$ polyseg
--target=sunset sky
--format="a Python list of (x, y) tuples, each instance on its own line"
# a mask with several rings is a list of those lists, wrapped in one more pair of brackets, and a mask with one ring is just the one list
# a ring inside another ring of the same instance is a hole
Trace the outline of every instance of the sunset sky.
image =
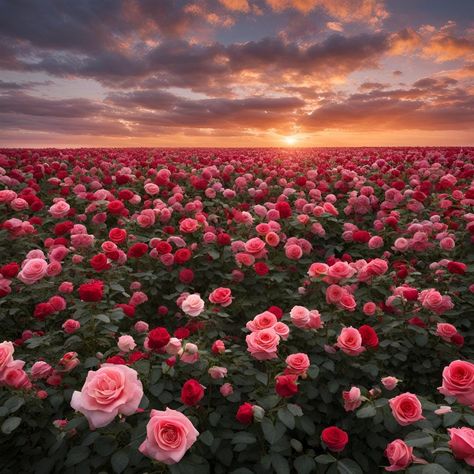
[(149, 0), (0, 0), (0, 146), (287, 146), (474, 145), (474, 0), (197, 0), (193, 1)]

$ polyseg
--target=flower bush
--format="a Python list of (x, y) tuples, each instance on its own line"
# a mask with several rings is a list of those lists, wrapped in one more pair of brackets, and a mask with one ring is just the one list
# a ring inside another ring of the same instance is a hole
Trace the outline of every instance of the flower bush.
[(143, 149), (3, 150), (0, 154), (0, 330), (0, 452), (3, 473), (150, 473), (364, 473), (405, 470), (410, 473), (468, 473), (474, 465), (474, 279), (474, 149), (246, 149), (225, 150)]

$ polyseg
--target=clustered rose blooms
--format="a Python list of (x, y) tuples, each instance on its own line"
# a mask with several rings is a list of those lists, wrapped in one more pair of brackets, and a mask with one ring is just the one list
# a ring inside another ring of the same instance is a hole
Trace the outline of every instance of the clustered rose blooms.
[(153, 472), (153, 462), (181, 465), (170, 469), (227, 472), (244, 468), (253, 472), (322, 470), (387, 471), (418, 470), (412, 463), (429, 463), (424, 469), (462, 471), (473, 465), (474, 358), (470, 314), (474, 292), (471, 252), (474, 241), (474, 149), (442, 148), (268, 150), (154, 149), (0, 150), (0, 256), (0, 317), (4, 342), (0, 346), (0, 449), (6, 470), (25, 471), (36, 465), (58, 472), (74, 468), (73, 462), (82, 456), (79, 466), (85, 471)]

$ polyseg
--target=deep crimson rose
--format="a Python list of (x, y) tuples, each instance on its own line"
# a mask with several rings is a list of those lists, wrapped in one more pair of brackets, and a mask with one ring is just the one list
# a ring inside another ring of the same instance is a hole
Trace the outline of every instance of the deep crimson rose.
[(103, 296), (104, 286), (103, 282), (100, 280), (93, 280), (89, 282), (80, 285), (78, 291), (80, 299), (85, 302), (97, 302), (101, 300)]
[(361, 243), (366, 243), (370, 240), (371, 236), (369, 232), (362, 230), (358, 230), (353, 232), (352, 237), (354, 242)]
[(109, 232), (108, 236), (109, 236), (110, 241), (114, 242), (115, 244), (119, 244), (124, 242), (126, 240), (127, 236), (127, 232), (125, 229), (117, 228), (112, 228)]
[(46, 317), (54, 313), (55, 309), (50, 303), (46, 302), (44, 303), (40, 303), (36, 305), (34, 312), (34, 317), (41, 321), (45, 321)]
[[(128, 189), (123, 189), (119, 191), (118, 195), (119, 199), (126, 201), (130, 200), (134, 195), (133, 191), (132, 191)], [(118, 184), (120, 184), (119, 182)], [(122, 184), (124, 184), (123, 182)]]
[(343, 451), (349, 440), (348, 434), (343, 430), (335, 426), (331, 426), (323, 430), (321, 434), (321, 438), (328, 448), (330, 450), (334, 452), (339, 452)]
[(287, 218), (291, 216), (292, 214), (291, 206), (285, 201), (281, 201), (277, 203), (276, 202), (275, 208), (279, 213), (281, 218)]
[(148, 246), (147, 244), (142, 242), (140, 242), (133, 244), (129, 249), (127, 255), (130, 258), (139, 258), (146, 254), (148, 250)]
[(406, 288), (402, 290), (403, 297), (407, 300), (410, 301), (415, 301), (418, 299), (419, 293), (417, 289), (415, 288)]
[(426, 328), (427, 326), (427, 325), (421, 318), (417, 317), (414, 317), (407, 320), (407, 321), (409, 324), (417, 326), (422, 328)]
[(108, 259), (106, 255), (102, 253), (99, 253), (92, 257), (89, 262), (92, 268), (98, 272), (106, 270), (111, 268), (111, 265), (108, 263)]
[(63, 235), (70, 231), (74, 225), (75, 224), (71, 221), (63, 221), (65, 222), (58, 223), (55, 225), (54, 230), (55, 235), (58, 236)]
[(281, 375), (276, 377), (276, 381), (275, 388), (277, 394), (281, 397), (291, 397), (298, 393), (298, 383), (297, 385), (298, 376), (293, 374), (289, 374), (287, 375)]
[(122, 201), (118, 200), (114, 200), (109, 202), (107, 208), (109, 212), (110, 213), (116, 215), (121, 214), (125, 208), (125, 207)]
[(130, 352), (128, 359), (129, 364), (132, 364), (142, 359), (146, 359), (150, 356), (147, 353), (139, 351), (135, 351), (131, 353)]
[(188, 284), (192, 282), (194, 278), (194, 272), (190, 269), (185, 268), (180, 271), (178, 276), (180, 281), (183, 283)]
[(451, 343), (452, 341), (456, 346), (461, 347), (464, 345), (464, 338), (461, 334), (457, 333), (458, 334), (453, 335), (451, 339)]
[(170, 335), (167, 330), (163, 327), (158, 327), (148, 332), (148, 345), (150, 349), (155, 350), (159, 350), (163, 348), (168, 343), (170, 339)]
[(449, 272), (453, 274), (457, 274), (461, 275), (465, 274), (467, 267), (467, 265), (461, 262), (450, 261), (447, 265), (447, 268)]
[(225, 233), (219, 233), (217, 236), (217, 243), (222, 246), (229, 245), (230, 245), (231, 241), (231, 238), (229, 234)]
[(185, 404), (189, 406), (194, 406), (198, 404), (200, 400), (204, 397), (204, 389), (202, 385), (198, 381), (194, 379), (188, 379), (184, 384), (181, 391), (181, 401)]
[(179, 327), (181, 328), (177, 328), (174, 332), (174, 336), (179, 339), (185, 339), (189, 337), (190, 335), (190, 331), (189, 329), (184, 327)]
[(379, 340), (377, 335), (375, 331), (371, 326), (367, 325), (362, 325), (358, 330), (362, 337), (362, 345), (366, 347), (378, 348)]
[(114, 364), (119, 365), (126, 365), (126, 360), (122, 357), (118, 355), (114, 355), (106, 359), (106, 363)]
[(283, 311), (280, 307), (276, 306), (272, 306), (267, 310), (270, 312), (274, 314), (277, 318), (279, 321), (283, 316), (284, 312)]
[(179, 264), (183, 264), (188, 261), (191, 257), (191, 255), (192, 255), (190, 250), (185, 248), (181, 248), (176, 251), (174, 255), (174, 259), (175, 263)]
[(171, 253), (172, 249), (172, 245), (165, 241), (158, 241), (154, 246), (158, 253), (161, 255), (169, 253)]
[(254, 406), (247, 402), (239, 406), (236, 416), (237, 421), (238, 421), (243, 424), (248, 424), (252, 423), (253, 419), (253, 407)]
[(262, 276), (268, 274), (269, 270), (268, 266), (263, 262), (258, 262), (254, 264), (254, 269), (257, 274), (257, 275)]
[(15, 262), (11, 262), (11, 263), (3, 265), (4, 266), (0, 267), (0, 272), (3, 276), (3, 277), (11, 279), (17, 276), (18, 272), (19, 274), (20, 266)]
[(120, 303), (115, 305), (116, 308), (121, 308), (125, 315), (131, 318), (133, 318), (135, 314), (135, 307), (132, 305), (123, 303)]

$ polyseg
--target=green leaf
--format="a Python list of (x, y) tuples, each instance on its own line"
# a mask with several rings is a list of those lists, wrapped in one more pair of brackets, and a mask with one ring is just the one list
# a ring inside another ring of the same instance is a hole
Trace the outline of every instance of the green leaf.
[(309, 474), (313, 472), (315, 470), (316, 466), (314, 461), (310, 456), (306, 455), (301, 455), (303, 456), (300, 456), (294, 460), (293, 465), (298, 474)]
[(289, 410), (293, 415), (293, 416), (298, 417), (303, 416), (303, 412), (300, 406), (299, 406), (295, 404), (288, 404), (287, 407)]
[(408, 446), (415, 447), (425, 447), (430, 445), (434, 442), (432, 436), (422, 431), (415, 431), (410, 433), (405, 437), (405, 441)]
[(271, 445), (277, 442), (283, 436), (286, 431), (286, 427), (282, 423), (276, 422), (274, 426), (270, 419), (264, 418), (261, 424), (263, 432), (265, 438)]
[(358, 410), (357, 409), (356, 416), (358, 418), (362, 418), (360, 419), (366, 418), (370, 418), (375, 416), (377, 412), (375, 406), (368, 404), (362, 408)]
[(10, 398), (5, 402), (4, 406), (8, 411), (9, 413), (13, 413), (19, 409), (25, 402), (26, 401), (22, 398), (17, 396), (14, 396)]
[(20, 424), (22, 420), (20, 417), (12, 417), (8, 418), (2, 423), (1, 430), (4, 434), (9, 434), (13, 432)]
[(102, 436), (94, 442), (95, 451), (100, 455), (104, 457), (108, 457), (114, 452), (117, 447), (117, 443), (115, 439), (110, 436)]
[(423, 466), (423, 471), (422, 469), (423, 474), (450, 474), (450, 472), (445, 469), (445, 468), (438, 464), (427, 464)]
[(199, 439), (201, 442), (207, 446), (211, 446), (212, 445), (214, 441), (214, 437), (212, 433), (209, 431), (204, 431), (204, 432), (200, 434)]
[(283, 407), (278, 410), (278, 417), (282, 422), (284, 425), (290, 429), (294, 429), (295, 427), (295, 421), (294, 417), (287, 407)]
[(315, 461), (319, 464), (330, 464), (336, 462), (337, 460), (335, 457), (329, 454), (323, 454), (316, 457), (315, 456)]
[(103, 314), (97, 314), (99, 315), (95, 315), (94, 318), (105, 323), (110, 323), (110, 319), (107, 315)]
[(122, 450), (120, 451), (115, 452), (111, 458), (111, 464), (113, 469), (115, 473), (119, 474), (123, 472), (129, 463), (129, 457), (126, 451)]
[(78, 464), (88, 458), (90, 451), (88, 447), (82, 446), (73, 446), (69, 451), (65, 462), (65, 466), (72, 466)]
[(254, 444), (257, 440), (254, 434), (248, 432), (243, 431), (236, 433), (232, 438), (231, 444)]
[(271, 460), (274, 471), (278, 474), (290, 474), (290, 467), (288, 462), (287, 459), (280, 454), (276, 453), (272, 453), (271, 456)]
[(363, 474), (363, 472), (361, 468), (356, 462), (351, 459), (346, 458), (337, 462), (337, 467), (340, 474)]

